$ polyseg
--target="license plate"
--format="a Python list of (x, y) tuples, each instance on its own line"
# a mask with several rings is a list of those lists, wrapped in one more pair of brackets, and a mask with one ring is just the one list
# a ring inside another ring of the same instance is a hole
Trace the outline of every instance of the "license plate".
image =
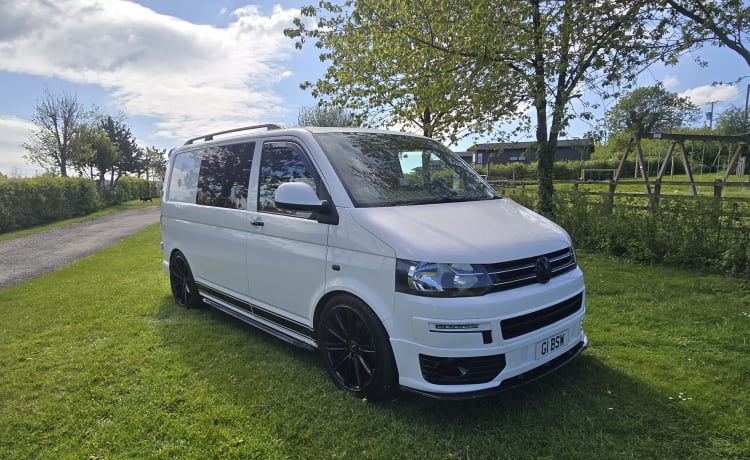
[(542, 358), (565, 346), (568, 341), (568, 329), (563, 331), (537, 343), (536, 346), (536, 352), (535, 357), (537, 360)]

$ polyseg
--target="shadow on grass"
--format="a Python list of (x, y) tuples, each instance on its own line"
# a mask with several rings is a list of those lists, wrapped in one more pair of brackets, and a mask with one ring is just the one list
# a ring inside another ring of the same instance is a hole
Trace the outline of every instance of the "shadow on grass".
[(365, 403), (336, 388), (320, 364), (316, 353), (301, 350), (209, 307), (187, 310), (178, 307), (166, 297), (156, 313), (157, 319), (165, 322), (162, 332), (167, 343), (179, 343), (175, 351), (196, 379), (210, 386), (210, 391), (274, 428), (274, 435), (295, 444), (288, 454), (292, 457), (314, 457), (322, 452), (367, 452), (370, 458), (653, 458), (706, 457), (723, 455), (722, 443), (711, 437), (712, 428), (697, 411), (690, 410), (690, 402), (673, 399), (618, 371), (588, 351), (564, 368), (540, 380), (492, 397), (461, 401), (440, 401), (401, 391), (396, 400), (382, 403)]

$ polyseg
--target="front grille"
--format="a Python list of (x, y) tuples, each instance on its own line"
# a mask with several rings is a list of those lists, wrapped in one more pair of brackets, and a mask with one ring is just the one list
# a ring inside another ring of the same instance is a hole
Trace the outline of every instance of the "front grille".
[(492, 287), (488, 292), (497, 292), (525, 286), (539, 282), (535, 270), (537, 262), (540, 258), (545, 257), (549, 260), (551, 272), (551, 278), (555, 277), (574, 269), (576, 265), (575, 255), (572, 246), (564, 249), (553, 252), (532, 257), (506, 262), (484, 265), (492, 281)]
[(430, 383), (444, 385), (460, 385), (485, 383), (494, 379), (505, 367), (506, 363), (504, 354), (488, 356), (455, 358), (437, 357), (420, 354), (419, 357), (422, 374), (425, 380)]
[(583, 292), (569, 299), (557, 304), (529, 314), (507, 319), (501, 321), (501, 331), (503, 338), (507, 339), (514, 338), (541, 328), (554, 323), (573, 314), (582, 308), (583, 296)]

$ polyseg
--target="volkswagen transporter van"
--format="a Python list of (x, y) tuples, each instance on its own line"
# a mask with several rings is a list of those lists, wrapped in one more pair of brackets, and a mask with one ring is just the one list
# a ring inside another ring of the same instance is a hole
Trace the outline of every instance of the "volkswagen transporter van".
[(399, 388), (434, 397), (452, 399), (486, 395), (533, 380), (569, 362), (588, 346), (582, 325), (586, 303), (584, 282), (569, 236), (558, 225), (506, 198), (501, 198), (469, 165), (441, 144), (425, 137), (385, 131), (342, 128), (308, 128), (282, 129), (274, 125), (260, 125), (201, 136), (170, 152), (162, 204), (163, 269), (168, 274), (176, 303), (189, 307), (207, 304), (293, 344), (319, 352), (324, 367), (339, 388), (375, 400), (392, 397)]

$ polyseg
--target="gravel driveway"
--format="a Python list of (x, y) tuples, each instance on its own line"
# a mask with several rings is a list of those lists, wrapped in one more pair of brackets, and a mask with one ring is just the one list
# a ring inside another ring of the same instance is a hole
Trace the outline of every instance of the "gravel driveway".
[(0, 243), (0, 289), (25, 281), (55, 270), (78, 259), (86, 257), (105, 247), (112, 245), (159, 221), (160, 209), (157, 205), (119, 212), (91, 220), (63, 226), (48, 231), (6, 241)]

